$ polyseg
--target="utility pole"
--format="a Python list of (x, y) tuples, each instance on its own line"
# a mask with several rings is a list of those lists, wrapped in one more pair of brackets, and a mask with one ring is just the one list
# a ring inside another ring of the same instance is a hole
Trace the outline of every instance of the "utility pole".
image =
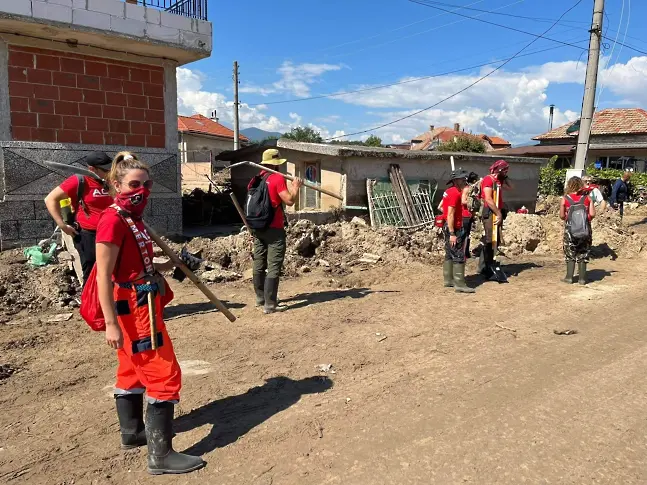
[(579, 130), (575, 163), (575, 169), (571, 175), (572, 176), (576, 175), (581, 176), (584, 172), (587, 159), (591, 129), (594, 113), (601, 40), (604, 8), (604, 0), (595, 0), (594, 7), (592, 25), (590, 32), (590, 39), (588, 59), (585, 83), (585, 88)]
[(234, 150), (238, 150), (240, 147), (239, 119), (239, 69), (238, 62), (234, 61), (233, 73), (234, 89)]

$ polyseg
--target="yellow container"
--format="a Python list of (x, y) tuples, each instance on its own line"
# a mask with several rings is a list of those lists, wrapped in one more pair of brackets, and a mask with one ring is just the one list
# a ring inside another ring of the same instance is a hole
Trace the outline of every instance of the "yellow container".
[(66, 198), (59, 202), (61, 210), (61, 214), (62, 218), (66, 224), (70, 225), (74, 223), (74, 217), (73, 213), (74, 211), (72, 206), (72, 202), (70, 198)]

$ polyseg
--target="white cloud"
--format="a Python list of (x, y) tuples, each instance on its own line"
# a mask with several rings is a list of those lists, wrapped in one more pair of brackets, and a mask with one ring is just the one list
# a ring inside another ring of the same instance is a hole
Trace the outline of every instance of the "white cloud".
[(602, 84), (606, 86), (615, 95), (623, 98), (622, 104), (632, 106), (640, 105), (647, 106), (647, 91), (646, 87), (647, 79), (647, 56), (630, 58), (625, 64), (618, 63), (604, 70), (600, 76)]
[[(223, 122), (231, 125), (233, 121), (233, 101), (228, 99), (224, 94), (204, 90), (204, 84), (205, 78), (200, 72), (184, 68), (177, 68), (178, 97), (178, 112), (182, 115), (192, 115), (198, 113), (209, 116), (215, 108), (218, 118)], [(304, 124), (302, 118), (298, 113), (292, 112), (288, 114), (289, 120), (283, 120), (276, 116), (267, 113), (268, 107), (264, 105), (250, 106), (241, 102), (239, 113), (241, 128), (255, 127), (268, 131), (286, 132), (297, 126), (309, 126), (321, 133), (322, 137), (327, 138), (334, 136), (344, 136), (344, 131), (331, 132), (324, 126), (318, 126), (311, 123)]]
[(268, 86), (260, 86), (249, 84), (241, 86), (240, 93), (257, 94), (264, 96), (272, 94), (285, 93), (291, 94), (296, 97), (306, 97), (310, 96), (312, 85), (320, 81), (319, 78), (328, 72), (339, 71), (343, 66), (339, 64), (315, 64), (307, 63), (295, 65), (289, 61), (286, 61), (277, 69), (280, 79)]

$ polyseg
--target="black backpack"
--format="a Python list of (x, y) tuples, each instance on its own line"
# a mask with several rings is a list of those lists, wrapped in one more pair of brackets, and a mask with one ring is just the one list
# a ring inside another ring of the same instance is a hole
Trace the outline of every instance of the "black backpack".
[(588, 239), (591, 235), (591, 227), (588, 218), (588, 210), (585, 204), (586, 196), (581, 196), (579, 202), (574, 202), (572, 198), (567, 194), (565, 197), (569, 203), (569, 207), (566, 222), (567, 229), (572, 239), (578, 241)]
[(245, 207), (245, 213), (248, 224), (251, 229), (260, 230), (268, 229), (274, 217), (274, 209), (271, 202), (267, 180), (270, 174), (265, 174), (264, 176), (256, 175), (250, 182), (248, 186), (248, 192)]

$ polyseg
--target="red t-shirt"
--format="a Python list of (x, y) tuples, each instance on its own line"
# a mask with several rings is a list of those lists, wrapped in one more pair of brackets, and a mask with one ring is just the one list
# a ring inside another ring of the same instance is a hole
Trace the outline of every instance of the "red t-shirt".
[[(574, 203), (579, 203), (582, 197), (584, 197), (584, 204), (587, 209), (587, 213), (589, 221), (591, 220), (590, 213), (588, 213), (591, 204), (591, 200), (589, 196), (585, 195), (577, 194), (567, 194), (572, 199)], [(568, 199), (564, 196), (564, 201), (565, 211), (568, 215), (568, 211), (571, 205)]]
[(456, 230), (462, 228), (462, 192), (456, 187), (451, 187), (445, 191), (443, 195), (442, 205), (443, 209), (443, 213), (447, 218), (449, 207), (455, 207), (454, 218), (454, 229)]
[[(278, 194), (284, 191), (287, 191), (287, 187), (285, 178), (277, 174), (270, 174), (266, 181), (268, 185), (270, 199), (274, 210), (274, 217), (269, 227), (271, 228), (284, 229), (284, 213), (282, 204), (282, 200)], [(261, 171), (260, 175), (263, 176), (268, 172)]]
[[(481, 199), (485, 201), (485, 188), (489, 188), (493, 190), (493, 196), (494, 198), (495, 183), (495, 179), (492, 175), (488, 175), (482, 180), (481, 191)], [(501, 186), (498, 195), (498, 207), (501, 208), (503, 207), (503, 198), (502, 193), (503, 191)]]
[(76, 212), (76, 220), (83, 229), (94, 231), (96, 230), (101, 213), (113, 203), (113, 199), (101, 183), (94, 179), (89, 177), (85, 177), (84, 191), (82, 195), (82, 199), (88, 212), (87, 215), (79, 203), (77, 195), (79, 184), (77, 176), (72, 176), (65, 180), (60, 187), (71, 199)]
[[(96, 242), (113, 244), (120, 247), (119, 256), (113, 272), (113, 277), (114, 281), (123, 283), (124, 282), (134, 281), (137, 277), (145, 271), (142, 255), (132, 231), (124, 219), (113, 209), (109, 209), (104, 212), (100, 218), (97, 229)], [(151, 258), (153, 257), (153, 247), (152, 242), (141, 220), (135, 220), (135, 225), (142, 234), (146, 242), (146, 247)]]
[[(472, 213), (467, 209), (467, 205), (463, 204), (462, 207), (462, 217), (465, 218), (470, 218), (472, 217)], [(444, 199), (447, 192), (446, 190), (443, 194), (443, 199)], [(445, 213), (444, 206), (443, 208), (443, 214), (447, 215)]]

